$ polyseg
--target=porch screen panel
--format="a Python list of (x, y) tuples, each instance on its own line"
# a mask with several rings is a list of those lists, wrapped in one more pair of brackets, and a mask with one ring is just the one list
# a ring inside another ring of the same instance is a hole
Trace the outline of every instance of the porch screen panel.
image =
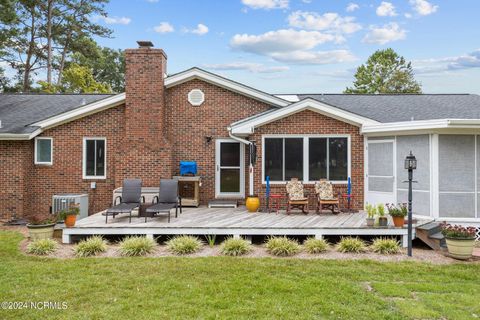
[(271, 181), (283, 181), (283, 138), (266, 138), (265, 141), (265, 178), (269, 175)]
[[(430, 216), (430, 192), (416, 191), (414, 190), (412, 195), (413, 199), (412, 204), (413, 213), (419, 215)], [(397, 189), (397, 201), (400, 203), (408, 203), (408, 190), (401, 190)]]
[(285, 180), (289, 180), (292, 178), (298, 178), (299, 180), (303, 180), (303, 138), (284, 138), (285, 153), (284, 151), (285, 159)]
[(396, 157), (397, 186), (400, 189), (408, 189), (408, 184), (403, 182), (408, 179), (408, 171), (404, 169), (404, 161), (406, 156), (412, 151), (417, 160), (417, 168), (414, 172), (414, 180), (418, 182), (413, 184), (413, 189), (416, 190), (430, 191), (430, 160), (429, 139), (429, 135), (417, 135), (415, 136), (398, 136), (396, 139), (397, 150)]
[(393, 186), (394, 178), (392, 177), (371, 177), (371, 175), (368, 179), (368, 190), (370, 191), (385, 192), (393, 192)]
[(471, 135), (439, 135), (439, 213), (440, 217), (475, 217), (475, 185), (476, 181), (475, 172), (475, 136)]
[(393, 176), (393, 143), (368, 143), (368, 172), (369, 176)]

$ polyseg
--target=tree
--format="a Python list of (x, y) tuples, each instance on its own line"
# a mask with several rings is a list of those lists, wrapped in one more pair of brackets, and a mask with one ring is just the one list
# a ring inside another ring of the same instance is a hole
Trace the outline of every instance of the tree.
[(414, 79), (414, 73), (410, 62), (407, 63), (405, 59), (397, 54), (393, 49), (389, 48), (384, 50), (378, 50), (369, 57), (366, 63), (357, 68), (355, 75), (355, 80), (352, 87), (347, 87), (344, 93), (357, 94), (401, 93), (421, 93), (421, 84)]
[(124, 52), (121, 50), (117, 50), (106, 47), (100, 47), (93, 42), (91, 49), (88, 53), (83, 54), (78, 52), (71, 55), (71, 63), (89, 67), (92, 71), (94, 79), (98, 82), (107, 84), (112, 88), (113, 92), (119, 93), (124, 91), (125, 87), (125, 61)]
[(8, 86), (9, 82), (8, 78), (5, 76), (4, 71), (0, 66), (0, 92), (6, 91), (5, 90)]
[(57, 93), (61, 92), (66, 93), (110, 93), (112, 88), (107, 84), (97, 82), (94, 78), (91, 69), (85, 66), (81, 66), (76, 64), (71, 64), (68, 68), (64, 70), (62, 84), (60, 85), (50, 84), (45, 81), (39, 81), (39, 85), (41, 86), (41, 91), (49, 93)]

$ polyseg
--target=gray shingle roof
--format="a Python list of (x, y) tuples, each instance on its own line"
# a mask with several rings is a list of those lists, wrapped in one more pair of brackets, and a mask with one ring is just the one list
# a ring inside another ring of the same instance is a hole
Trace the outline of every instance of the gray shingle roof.
[(32, 133), (38, 128), (30, 125), (33, 123), (46, 119), (77, 108), (90, 103), (104, 99), (111, 96), (110, 94), (21, 94), (0, 94), (0, 119), (2, 123), (2, 128), (0, 128), (0, 133), (11, 133), (15, 134)]
[(355, 114), (384, 123), (391, 122), (418, 120), (447, 119), (480, 119), (480, 96), (475, 94), (420, 94), (364, 95), (330, 94), (299, 94), (298, 97), (301, 101), (306, 98), (311, 98)]

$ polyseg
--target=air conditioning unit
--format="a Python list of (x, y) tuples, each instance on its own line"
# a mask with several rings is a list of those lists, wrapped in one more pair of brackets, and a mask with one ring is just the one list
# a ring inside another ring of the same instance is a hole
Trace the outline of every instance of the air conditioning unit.
[(88, 194), (61, 194), (57, 195), (53, 195), (52, 204), (53, 202), (52, 209), (52, 214), (56, 214), (62, 210), (67, 209), (73, 204), (79, 205), (80, 211), (80, 215), (76, 217), (78, 220), (84, 218), (88, 216)]

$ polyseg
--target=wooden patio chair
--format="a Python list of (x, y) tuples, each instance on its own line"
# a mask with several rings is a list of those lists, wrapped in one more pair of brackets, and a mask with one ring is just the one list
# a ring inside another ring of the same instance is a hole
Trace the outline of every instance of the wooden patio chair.
[(321, 180), (315, 183), (315, 190), (317, 198), (317, 202), (316, 213), (320, 213), (324, 208), (332, 211), (332, 214), (339, 214), (339, 198), (334, 196), (332, 183), (325, 179), (321, 179)]
[(296, 178), (292, 178), (289, 182), (286, 183), (287, 197), (287, 214), (290, 214), (292, 208), (296, 208), (301, 209), (304, 214), (308, 214), (308, 197), (305, 196), (304, 191), (304, 187), (301, 181)]

